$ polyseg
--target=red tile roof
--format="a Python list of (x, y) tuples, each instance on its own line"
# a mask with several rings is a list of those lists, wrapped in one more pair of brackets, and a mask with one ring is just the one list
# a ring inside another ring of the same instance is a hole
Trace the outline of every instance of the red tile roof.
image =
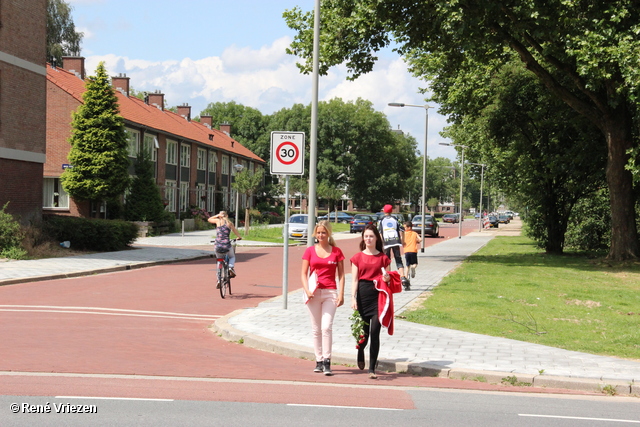
[[(135, 97), (128, 97), (119, 91), (116, 91), (121, 115), (125, 120), (181, 139), (190, 140), (238, 156), (264, 163), (262, 159), (225, 133), (217, 129), (211, 129), (199, 122), (191, 121), (177, 114), (167, 110), (162, 110), (155, 106), (147, 104), (143, 101)], [(85, 82), (73, 73), (60, 68), (54, 68), (47, 66), (47, 79), (52, 83), (68, 93), (79, 101), (83, 102), (82, 95), (85, 90)], [(213, 140), (210, 140), (210, 135), (213, 135)]]

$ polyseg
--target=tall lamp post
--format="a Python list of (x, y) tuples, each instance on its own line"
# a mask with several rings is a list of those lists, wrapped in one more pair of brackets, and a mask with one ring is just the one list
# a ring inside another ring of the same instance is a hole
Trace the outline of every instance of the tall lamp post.
[[(236, 188), (236, 195), (235, 216), (235, 228), (237, 229), (238, 225), (239, 207), (239, 192)], [(241, 164), (237, 164), (233, 166), (237, 173), (240, 173), (244, 168), (245, 167)]]
[(427, 153), (428, 124), (428, 110), (435, 107), (427, 105), (418, 105), (399, 103), (390, 103), (387, 105), (394, 107), (411, 107), (424, 108), (426, 114), (425, 121), (425, 131), (423, 153), (422, 189), (421, 208), (422, 227), (421, 232), (421, 252), (424, 253), (425, 219), (426, 189), (426, 175)]
[(482, 230), (482, 211), (483, 189), (483, 179), (484, 169), (486, 165), (487, 164), (471, 163), (470, 162), (466, 164), (472, 165), (476, 165), (481, 166), (481, 184), (480, 193), (479, 214), (479, 232), (483, 231)]
[(464, 166), (464, 149), (469, 147), (462, 145), (446, 143), (440, 143), (440, 145), (458, 147), (462, 147), (461, 156), (461, 170), (460, 174), (461, 180), (460, 184), (459, 207), (459, 216), (460, 214), (459, 223), (459, 238), (463, 237), (462, 236), (462, 232), (463, 210), (463, 188)]

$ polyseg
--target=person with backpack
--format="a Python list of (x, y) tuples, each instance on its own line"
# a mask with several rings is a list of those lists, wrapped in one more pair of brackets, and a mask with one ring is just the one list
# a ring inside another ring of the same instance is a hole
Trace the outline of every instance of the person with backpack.
[(229, 276), (233, 279), (236, 275), (234, 268), (236, 258), (233, 247), (230, 240), (230, 233), (233, 231), (237, 237), (237, 240), (242, 240), (242, 238), (232, 222), (228, 220), (228, 215), (226, 211), (220, 211), (220, 213), (214, 216), (208, 218), (208, 222), (216, 225), (215, 250), (217, 258), (223, 257), (226, 254), (229, 258)]
[(391, 205), (387, 204), (383, 208), (384, 215), (378, 223), (378, 229), (383, 240), (384, 252), (391, 260), (391, 252), (393, 252), (396, 265), (396, 267), (400, 275), (402, 285), (406, 291), (410, 290), (410, 283), (404, 273), (404, 267), (402, 259), (402, 251), (404, 239), (404, 231), (397, 220), (391, 215), (393, 208)]

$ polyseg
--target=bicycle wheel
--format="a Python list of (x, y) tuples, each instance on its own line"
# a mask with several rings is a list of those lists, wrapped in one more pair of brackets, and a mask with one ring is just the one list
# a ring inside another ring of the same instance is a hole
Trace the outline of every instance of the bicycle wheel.
[(229, 280), (228, 265), (226, 259), (222, 264), (222, 265), (219, 271), (221, 276), (220, 281), (220, 294), (223, 299), (225, 298), (227, 292)]

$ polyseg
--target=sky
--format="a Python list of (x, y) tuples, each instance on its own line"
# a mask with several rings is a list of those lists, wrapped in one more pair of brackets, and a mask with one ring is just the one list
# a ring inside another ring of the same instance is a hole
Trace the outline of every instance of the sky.
[[(235, 102), (269, 114), (297, 103), (308, 105), (312, 99), (312, 76), (301, 74), (296, 66), (299, 59), (284, 52), (296, 34), (285, 23), (281, 13), (297, 6), (306, 12), (314, 9), (315, 0), (66, 0), (72, 6), (72, 16), (77, 30), (84, 33), (80, 54), (85, 57), (87, 74), (94, 75), (99, 61), (104, 61), (110, 75), (125, 73), (130, 79), (130, 86), (137, 91), (162, 91), (169, 107), (185, 104), (192, 106), (192, 116), (197, 116), (211, 102)], [(428, 85), (412, 76), (402, 58), (389, 49), (381, 53), (373, 71), (353, 81), (347, 81), (346, 66), (333, 67), (326, 76), (319, 77), (319, 101), (326, 101), (337, 97), (346, 102), (362, 98), (372, 102), (374, 109), (386, 115), (393, 129), (400, 129), (416, 138), (420, 153), (424, 148), (425, 109), (411, 107), (399, 108), (386, 105), (393, 102), (425, 106), (425, 97), (419, 91)], [(427, 154), (429, 158), (443, 157), (456, 159), (455, 148), (439, 145), (449, 141), (438, 135), (446, 124), (446, 118), (437, 113), (437, 108), (430, 108), (429, 113)]]

